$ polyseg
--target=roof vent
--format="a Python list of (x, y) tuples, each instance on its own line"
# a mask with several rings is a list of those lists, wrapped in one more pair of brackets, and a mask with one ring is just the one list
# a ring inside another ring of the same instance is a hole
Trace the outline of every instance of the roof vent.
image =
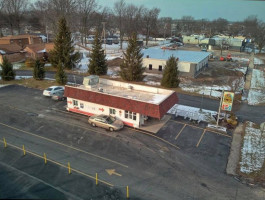
[(83, 81), (83, 85), (88, 88), (96, 87), (99, 82), (99, 77), (94, 75), (89, 75), (91, 76), (84, 77)]
[(132, 85), (128, 85), (128, 89), (132, 90), (133, 88), (133, 86)]
[(99, 87), (98, 90), (99, 92), (103, 92), (103, 88), (101, 87)]

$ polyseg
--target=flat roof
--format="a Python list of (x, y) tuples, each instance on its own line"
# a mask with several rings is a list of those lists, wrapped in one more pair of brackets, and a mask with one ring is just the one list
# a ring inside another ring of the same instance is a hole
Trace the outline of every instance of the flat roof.
[[(87, 87), (83, 85), (80, 85), (76, 87), (83, 90), (92, 91), (98, 93), (129, 99), (137, 101), (140, 101), (152, 104), (156, 104), (158, 105), (171, 95), (175, 91), (158, 88), (153, 87), (127, 83), (123, 82), (110, 80), (106, 79), (101, 79), (100, 77), (99, 81), (100, 82), (92, 87)], [(73, 86), (68, 86), (71, 87)]]
[(172, 57), (172, 55), (177, 58), (179, 58), (179, 61), (186, 62), (198, 63), (210, 55), (210, 53), (209, 52), (195, 51), (176, 50), (164, 50), (159, 47), (151, 47), (153, 48), (143, 49), (142, 52), (144, 54), (143, 58), (146, 58), (147, 56), (148, 55), (150, 59), (155, 59), (168, 60), (171, 55)]

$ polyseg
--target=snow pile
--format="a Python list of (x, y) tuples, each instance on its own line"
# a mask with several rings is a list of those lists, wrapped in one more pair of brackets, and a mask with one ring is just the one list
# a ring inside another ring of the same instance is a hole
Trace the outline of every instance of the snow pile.
[(245, 134), (243, 144), (241, 151), (240, 171), (244, 173), (249, 173), (260, 170), (264, 162), (265, 156), (265, 133), (262, 134), (261, 130), (253, 127), (254, 124), (251, 122), (247, 122), (246, 125)]
[(255, 105), (263, 103), (265, 103), (265, 83), (264, 72), (260, 70), (254, 69), (253, 68), (252, 74), (251, 85), (248, 96), (248, 104), (251, 105)]
[(243, 73), (244, 74), (246, 74), (247, 70), (247, 67), (239, 67), (232, 70), (235, 71), (239, 71)]
[(201, 111), (200, 108), (199, 108), (188, 106), (176, 104), (168, 111), (168, 114), (173, 114), (176, 116), (180, 116), (186, 118), (184, 119), (188, 118), (191, 120), (203, 121), (209, 123), (210, 123), (216, 120), (213, 117), (213, 115), (217, 115), (217, 112), (203, 109)]

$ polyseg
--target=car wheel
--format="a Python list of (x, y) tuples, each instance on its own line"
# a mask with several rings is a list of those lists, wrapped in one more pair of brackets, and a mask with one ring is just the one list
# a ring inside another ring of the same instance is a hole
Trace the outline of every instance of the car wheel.
[(109, 129), (112, 133), (114, 130), (111, 126)]
[(96, 124), (94, 123), (91, 124), (93, 125), (91, 126), (96, 127)]

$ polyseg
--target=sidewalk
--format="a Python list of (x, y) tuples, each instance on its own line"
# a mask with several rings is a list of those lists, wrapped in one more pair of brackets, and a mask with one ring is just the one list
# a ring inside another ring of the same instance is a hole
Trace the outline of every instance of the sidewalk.
[(237, 175), (236, 171), (238, 164), (240, 160), (240, 153), (242, 137), (243, 129), (243, 125), (242, 123), (238, 125), (233, 134), (233, 137), (231, 145), (230, 154), (228, 158), (228, 161), (226, 171), (227, 174), (235, 176), (236, 175)]

